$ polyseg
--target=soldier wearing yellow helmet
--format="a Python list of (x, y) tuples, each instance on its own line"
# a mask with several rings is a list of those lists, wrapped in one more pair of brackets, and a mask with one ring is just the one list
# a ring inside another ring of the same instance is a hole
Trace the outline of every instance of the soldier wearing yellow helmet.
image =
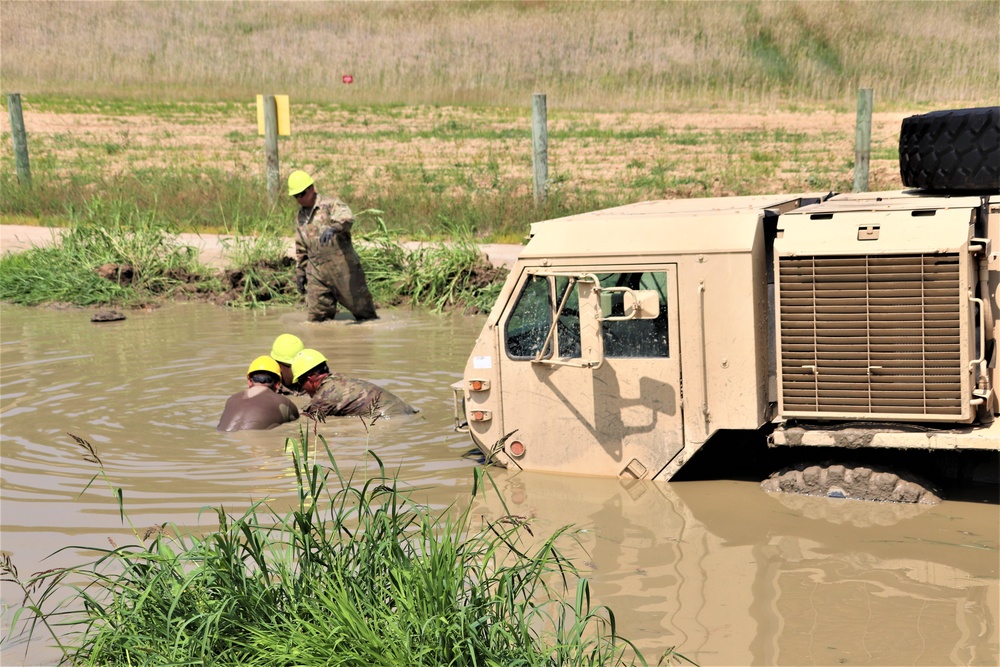
[(277, 362), (269, 356), (260, 356), (251, 363), (247, 371), (248, 388), (235, 394), (228, 399), (216, 430), (222, 431), (255, 430), (269, 429), (284, 423), (298, 419), (299, 413), (297, 406), (286, 397), (278, 394), (277, 390), (281, 383), (281, 370)]
[(334, 197), (328, 199), (321, 197), (316, 190), (313, 178), (305, 171), (297, 170), (288, 175), (288, 194), (295, 198), (300, 207), (296, 220), (296, 286), (299, 292), (305, 294), (308, 320), (316, 322), (334, 318), (339, 304), (344, 306), (359, 321), (377, 318), (372, 296), (367, 286), (365, 275), (358, 256), (352, 244), (351, 230), (355, 218), (347, 204)]
[(326, 357), (316, 350), (306, 348), (298, 353), (292, 362), (293, 379), (313, 400), (303, 411), (307, 413), (324, 418), (331, 416), (363, 416), (371, 414), (383, 417), (412, 414), (417, 411), (390, 392), (372, 383), (329, 371)]

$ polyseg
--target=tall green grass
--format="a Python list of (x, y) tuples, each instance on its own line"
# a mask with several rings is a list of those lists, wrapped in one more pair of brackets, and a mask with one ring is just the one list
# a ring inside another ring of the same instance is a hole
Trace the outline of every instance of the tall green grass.
[[(67, 149), (64, 135), (47, 136), (33, 132), (29, 141), (33, 189), (20, 187), (13, 170), (0, 171), (0, 215), (35, 218), (54, 226), (65, 225), (67, 220), (109, 201), (123, 207), (156, 212), (156, 217), (175, 231), (224, 231), (235, 226), (245, 227), (250, 220), (256, 228), (265, 228), (280, 222), (290, 226), (292, 206), (276, 207), (267, 200), (265, 183), (257, 175), (231, 172), (212, 166), (187, 161), (190, 156), (176, 155), (157, 146), (129, 146), (114, 154), (101, 156), (101, 147), (91, 144)], [(156, 168), (138, 166), (152, 160), (158, 163)], [(79, 162), (70, 155), (92, 158)]]
[(376, 231), (363, 236), (358, 252), (365, 270), (367, 283), (376, 301), (384, 305), (395, 305), (407, 302), (439, 312), (444, 310), (463, 309), (468, 312), (489, 312), (502, 287), (507, 271), (491, 266), (479, 249), (470, 230), (457, 224), (447, 227), (449, 242), (425, 242), (412, 249), (403, 246), (397, 234), (389, 230), (380, 211), (367, 211), (377, 223)]
[[(43, 158), (31, 161), (34, 189), (20, 187), (13, 168), (13, 155), (0, 156), (9, 160), (12, 169), (0, 172), (0, 215), (10, 220), (34, 220), (50, 226), (65, 226), (77, 210), (91, 208), (93, 200), (112, 199), (136, 209), (155, 210), (157, 217), (176, 231), (255, 235), (293, 235), (296, 204), (285, 196), (272, 205), (260, 176), (249, 172), (235, 173), (185, 160), (189, 157), (146, 145), (124, 149), (109, 156), (94, 144), (81, 147), (76, 151), (96, 156), (82, 165), (69, 160), (69, 151), (59, 138), (36, 134), (30, 139), (32, 154)], [(332, 182), (320, 184), (323, 192), (335, 193), (357, 210), (380, 209), (393, 224), (395, 233), (412, 237), (446, 238), (452, 226), (467, 228), (479, 238), (521, 243), (531, 222), (624, 203), (636, 194), (619, 188), (612, 190), (582, 187), (570, 191), (558, 185), (566, 177), (554, 176), (551, 195), (542, 209), (535, 206), (532, 193), (525, 186), (531, 170), (525, 167), (523, 178), (500, 173), (500, 162), (462, 164), (434, 169), (400, 160), (374, 181), (369, 180), (370, 164), (353, 167), (330, 164)], [(224, 159), (246, 160), (256, 147), (246, 145)], [(159, 170), (133, 169), (133, 165), (152, 161), (167, 163)], [(362, 219), (355, 228), (361, 233), (378, 231)], [(370, 139), (360, 138), (352, 150), (363, 152)], [(343, 138), (327, 140), (344, 147)], [(43, 195), (56, 189), (60, 196)], [(409, 133), (404, 133), (402, 143), (409, 142)], [(460, 139), (442, 136), (448, 143)], [(322, 151), (321, 145), (309, 150)]]
[[(187, 285), (194, 285), (195, 290), (208, 291), (219, 288), (209, 269), (199, 263), (195, 249), (176, 243), (176, 236), (159, 219), (154, 210), (138, 210), (121, 201), (93, 198), (80, 210), (71, 210), (71, 223), (56, 245), (32, 248), (20, 253), (5, 253), (0, 259), (0, 300), (26, 305), (56, 302), (85, 306), (98, 304), (119, 305), (136, 305), (150, 299), (170, 295)], [(104, 265), (113, 265), (116, 269), (113, 280), (98, 275), (98, 269)], [(119, 270), (128, 271), (128, 278), (120, 277)]]
[[(10, 558), (3, 560), (3, 578), (21, 585), (27, 601), (14, 620), (30, 633), (49, 632), (69, 664), (298, 666), (585, 665), (647, 664), (643, 656), (619, 633), (612, 609), (591, 605), (589, 585), (563, 555), (558, 543), (568, 538), (565, 528), (548, 537), (534, 536), (528, 521), (510, 514), (488, 522), (471, 515), (471, 501), (437, 511), (420, 504), (370, 451), (377, 472), (342, 474), (327, 441), (305, 427), (286, 443), (295, 469), (297, 507), (285, 515), (260, 502), (236, 517), (217, 507), (218, 529), (203, 536), (170, 536), (161, 526), (142, 536), (133, 528), (136, 543), (99, 551), (93, 562), (33, 575), (22, 582)], [(97, 464), (121, 510), (125, 501), (108, 479), (96, 451), (83, 438), (76, 438), (89, 462)], [(482, 469), (476, 469), (472, 496), (496, 490)], [(59, 589), (72, 581), (74, 585), (67, 599), (58, 600)], [(660, 663), (685, 659), (668, 651)]]
[[(302, 300), (295, 290), (295, 261), (288, 256), (289, 241), (283, 225), (274, 222), (251, 224), (235, 219), (223, 238), (224, 258), (230, 266), (219, 273), (199, 263), (195, 249), (178, 243), (177, 237), (154, 211), (139, 211), (120, 201), (94, 198), (83, 211), (73, 211), (70, 226), (63, 232), (58, 244), (0, 255), (0, 300), (29, 306), (56, 302), (82, 306), (101, 305), (131, 306), (162, 298), (203, 298), (239, 307), (297, 306)], [(360, 219), (373, 218), (376, 231), (360, 236), (358, 248), (372, 294), (380, 307), (406, 304), (435, 311), (460, 310), (471, 313), (488, 312), (498, 294), (507, 271), (493, 267), (482, 255), (470, 230), (456, 225), (449, 227), (450, 242), (430, 241), (415, 248), (405, 247), (399, 235), (389, 230), (380, 212), (361, 212)], [(99, 275), (98, 270), (105, 265), (113, 268), (110, 277)]]
[(289, 243), (285, 235), (285, 227), (273, 217), (260, 221), (242, 220), (236, 215), (220, 239), (224, 247), (223, 256), (229, 267), (222, 274), (223, 281), (228, 289), (226, 296), (228, 305), (254, 308), (275, 305), (295, 305), (302, 299), (295, 289), (295, 261), (287, 255)]

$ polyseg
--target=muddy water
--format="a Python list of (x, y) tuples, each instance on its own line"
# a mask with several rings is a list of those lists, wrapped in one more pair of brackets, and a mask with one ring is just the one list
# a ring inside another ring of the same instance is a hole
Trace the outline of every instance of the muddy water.
[[(379, 383), (422, 410), (416, 417), (375, 424), (370, 442), (359, 420), (338, 419), (321, 426), (343, 467), (363, 466), (368, 446), (430, 502), (441, 505), (468, 494), (474, 462), (461, 456), (470, 448), (464, 436), (450, 432), (453, 412), (448, 385), (457, 379), (482, 320), (388, 311), (378, 322), (358, 326), (344, 322), (310, 326), (299, 313), (250, 313), (197, 304), (176, 304), (151, 312), (131, 313), (123, 323), (90, 324), (88, 313), (0, 306), (0, 442), (2, 446), (1, 539), (22, 574), (81, 561), (84, 552), (72, 549), (42, 560), (65, 545), (100, 547), (126, 540), (110, 490), (101, 482), (80, 494), (95, 472), (68, 432), (92, 442), (114, 485), (122, 488), (127, 511), (140, 529), (167, 521), (189, 528), (212, 528), (212, 513), (201, 509), (223, 504), (232, 514), (265, 497), (290, 504), (295, 484), (283, 439), (299, 432), (294, 424), (270, 431), (221, 434), (213, 430), (227, 396), (242, 388), (245, 366), (279, 334), (290, 331), (327, 355), (338, 370)], [(670, 645), (704, 665), (997, 664), (999, 603), (998, 506), (949, 502), (925, 508), (768, 496), (751, 483), (726, 481), (663, 484), (497, 472), (495, 478), (511, 513), (528, 517), (536, 535), (570, 524), (580, 545), (566, 544), (594, 585), (595, 601), (613, 607), (621, 631), (653, 658)], [(52, 663), (52, 650), (14, 640), (3, 648), (3, 665)], [(21, 599), (8, 583), (2, 589), (4, 630)], [(479, 510), (487, 520), (503, 514), (498, 502), (489, 499)]]

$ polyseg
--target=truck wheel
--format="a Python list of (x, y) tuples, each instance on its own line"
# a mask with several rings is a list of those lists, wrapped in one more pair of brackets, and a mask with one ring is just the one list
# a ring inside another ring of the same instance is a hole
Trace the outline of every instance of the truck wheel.
[(899, 142), (899, 154), (901, 178), (904, 186), (933, 191), (979, 193), (1000, 191), (1000, 106), (940, 111), (908, 117), (902, 121)]
[(930, 509), (932, 505), (912, 503), (846, 503), (831, 501), (828, 498), (786, 493), (775, 493), (770, 496), (782, 506), (805, 518), (824, 521), (836, 525), (850, 525), (857, 528), (872, 528), (892, 526), (921, 515)]
[(896, 473), (867, 466), (857, 465), (826, 464), (797, 466), (773, 474), (760, 485), (766, 492), (780, 492), (836, 498), (907, 503), (937, 504), (941, 499), (929, 484), (905, 473), (901, 476)]

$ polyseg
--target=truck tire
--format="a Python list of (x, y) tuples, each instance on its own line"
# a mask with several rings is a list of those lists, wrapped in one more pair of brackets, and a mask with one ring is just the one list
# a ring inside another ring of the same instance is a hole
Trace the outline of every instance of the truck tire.
[(903, 186), (938, 192), (971, 193), (1000, 192), (1000, 106), (979, 108), (939, 111), (909, 117), (903, 120), (900, 131), (899, 146), (900, 170)]
[(905, 503), (936, 504), (941, 500), (935, 489), (925, 481), (905, 473), (901, 475), (888, 470), (862, 465), (823, 464), (819, 465), (799, 465), (773, 474), (761, 483), (763, 490), (770, 492), (779, 492), (847, 499)]

